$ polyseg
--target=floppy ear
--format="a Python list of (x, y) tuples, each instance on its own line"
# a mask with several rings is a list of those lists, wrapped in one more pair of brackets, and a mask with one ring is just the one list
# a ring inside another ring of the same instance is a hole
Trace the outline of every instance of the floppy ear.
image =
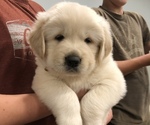
[(44, 58), (45, 52), (45, 40), (43, 32), (43, 27), (47, 20), (46, 16), (47, 17), (45, 14), (47, 13), (43, 12), (39, 12), (37, 16), (37, 19), (33, 25), (33, 27), (32, 27), (30, 32), (29, 35), (28, 39), (31, 47), (34, 53), (34, 54), (42, 59)]
[(103, 40), (100, 46), (99, 52), (99, 56), (98, 56), (100, 63), (101, 61), (102, 60), (103, 60), (112, 53), (112, 43), (113, 45), (112, 41), (113, 43), (112, 39), (111, 30), (109, 25), (106, 21), (106, 23), (104, 23), (104, 26), (102, 23), (101, 25), (103, 25), (103, 36)]

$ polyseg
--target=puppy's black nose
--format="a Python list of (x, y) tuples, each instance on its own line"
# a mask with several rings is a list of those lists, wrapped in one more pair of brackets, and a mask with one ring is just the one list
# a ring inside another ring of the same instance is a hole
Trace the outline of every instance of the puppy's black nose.
[(68, 55), (70, 56), (66, 56), (65, 59), (65, 63), (68, 67), (73, 68), (77, 68), (81, 62), (81, 58), (79, 56), (73, 55)]

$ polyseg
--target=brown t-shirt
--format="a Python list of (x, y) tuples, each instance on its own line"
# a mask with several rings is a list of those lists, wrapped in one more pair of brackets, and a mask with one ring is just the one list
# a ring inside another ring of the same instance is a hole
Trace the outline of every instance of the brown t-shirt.
[[(30, 27), (35, 19), (35, 16), (38, 11), (44, 11), (44, 9), (36, 3), (30, 0), (1, 0), (0, 3), (0, 94), (18, 94), (31, 93), (33, 92), (31, 88), (31, 86), (36, 67), (35, 63), (34, 56), (26, 39), (26, 37), (30, 29)], [(54, 125), (52, 121), (54, 121), (54, 117), (50, 117), (28, 124), (29, 125), (50, 125), (48, 124)]]
[[(134, 58), (139, 56), (144, 55), (144, 46), (145, 42), (150, 42), (150, 33), (147, 25), (144, 19), (138, 14), (130, 12), (126, 12), (125, 11), (123, 15), (118, 15), (107, 10), (101, 7), (97, 8), (93, 8), (98, 14), (102, 16), (110, 23), (112, 32), (113, 42), (113, 55), (115, 60), (125, 60)], [(127, 82), (127, 94), (124, 99), (119, 102), (113, 109), (113, 118), (110, 124), (111, 125), (150, 125), (150, 113), (149, 109), (150, 103), (149, 85), (148, 74), (146, 68), (147, 67), (144, 67), (129, 74), (125, 76), (125, 78)]]
[(26, 37), (30, 27), (35, 19), (35, 16), (38, 11), (45, 11), (40, 6), (35, 3), (31, 1), (23, 0), (19, 2), (21, 0), (1, 0), (0, 5), (0, 58), (0, 93), (3, 94), (14, 94), (27, 93), (32, 92), (30, 85), (31, 87), (31, 85), (35, 69), (35, 64), (34, 57), (27, 42)]

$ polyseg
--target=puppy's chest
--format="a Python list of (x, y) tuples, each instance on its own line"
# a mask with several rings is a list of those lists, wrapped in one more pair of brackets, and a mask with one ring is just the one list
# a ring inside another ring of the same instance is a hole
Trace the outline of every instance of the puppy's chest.
[(84, 89), (88, 90), (94, 86), (95, 85), (99, 84), (101, 80), (99, 79), (101, 78), (95, 77), (94, 77), (90, 76), (92, 77), (87, 77), (83, 78), (85, 77), (78, 79), (72, 79), (66, 82), (68, 83), (66, 83), (73, 91), (77, 92), (82, 89)]

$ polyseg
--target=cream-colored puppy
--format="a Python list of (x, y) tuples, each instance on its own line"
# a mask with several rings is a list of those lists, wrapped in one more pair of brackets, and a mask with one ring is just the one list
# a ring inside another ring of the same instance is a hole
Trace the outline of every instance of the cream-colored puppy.
[[(68, 2), (61, 2), (54, 6), (48, 11), (39, 13), (36, 21), (31, 31), (29, 38), (30, 43), (33, 50), (37, 58), (37, 66), (36, 73), (34, 78), (32, 87), (35, 92), (39, 97), (48, 107), (52, 112), (56, 118), (57, 125), (104, 125), (105, 123), (107, 114), (111, 107), (118, 103), (119, 100), (122, 99), (126, 92), (126, 88), (125, 81), (122, 74), (118, 68), (112, 57), (112, 40), (110, 30), (110, 26), (105, 19), (96, 14), (93, 10), (88, 7), (80, 5), (76, 3)], [(81, 89), (89, 90), (84, 96), (80, 103), (76, 94)]]

